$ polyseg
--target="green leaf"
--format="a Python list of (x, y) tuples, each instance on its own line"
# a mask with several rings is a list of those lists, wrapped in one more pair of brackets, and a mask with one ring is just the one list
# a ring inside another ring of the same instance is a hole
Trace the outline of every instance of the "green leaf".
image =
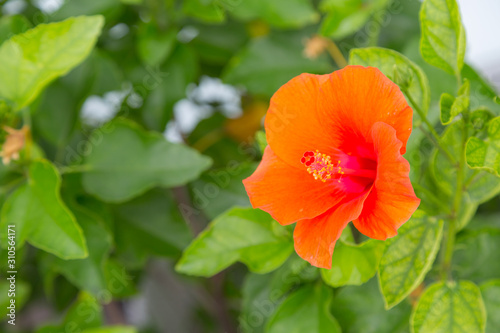
[(183, 219), (174, 203), (172, 196), (162, 190), (153, 190), (138, 198), (114, 208), (115, 216), (114, 220), (117, 226), (114, 231), (117, 248), (120, 253), (127, 261), (138, 262), (144, 264), (146, 259), (151, 255), (168, 256), (178, 256), (181, 252), (189, 243), (192, 238), (191, 233), (186, 223)]
[(120, 18), (116, 17), (124, 10), (124, 7), (121, 0), (101, 0), (99, 1), (87, 1), (81, 2), (65, 1), (59, 9), (48, 17), (52, 21), (59, 21), (73, 16), (86, 15), (96, 15), (100, 14), (104, 16), (107, 22), (112, 22)]
[(425, 0), (422, 5), (420, 13), (421, 31), (420, 49), (423, 59), (430, 64), (443, 70), (451, 74), (459, 75), (463, 67), (466, 41), (464, 27), (462, 26), (459, 9), (456, 0)]
[(89, 253), (88, 257), (83, 259), (69, 260), (63, 260), (55, 257), (47, 258), (52, 268), (57, 272), (65, 276), (69, 281), (80, 289), (87, 291), (97, 296), (104, 290), (106, 290), (106, 280), (104, 272), (105, 264), (107, 260), (112, 243), (112, 238), (110, 233), (105, 227), (106, 223), (103, 221), (102, 217), (73, 202), (68, 205), (82, 228), (86, 239)]
[[(441, 107), (441, 122), (446, 125), (450, 123), (455, 117), (461, 113), (469, 111), (470, 103), (470, 82), (466, 78), (464, 83), (459, 89), (457, 98), (452, 100), (449, 96), (449, 94), (444, 93), (441, 97), (440, 103)], [(451, 107), (448, 106), (451, 101), (452, 101)], [(444, 104), (444, 111), (443, 108), (443, 102)]]
[(340, 326), (330, 312), (329, 308), (333, 297), (331, 289), (323, 285), (319, 284), (313, 285), (309, 284), (299, 289), (289, 296), (278, 308), (267, 324), (267, 333), (300, 333), (304, 332), (329, 333), (341, 332)]
[[(249, 44), (233, 57), (223, 73), (222, 79), (231, 84), (245, 86), (250, 94), (270, 96), (282, 85), (294, 77), (304, 72), (322, 74), (330, 72), (332, 68), (324, 55), (315, 60), (308, 59), (302, 54), (303, 48), (302, 39), (307, 36), (302, 33), (289, 33), (276, 33), (268, 36), (252, 39)], [(262, 80), (263, 76), (267, 79)]]
[(134, 123), (120, 119), (107, 126), (113, 129), (103, 134), (103, 130), (97, 129), (88, 142), (101, 142), (96, 145), (91, 145), (91, 151), (84, 161), (90, 170), (84, 174), (82, 180), (85, 190), (105, 201), (112, 202), (122, 202), (130, 199), (156, 186), (171, 187), (182, 185), (198, 177), (200, 173), (209, 167), (211, 163), (210, 159), (184, 145), (171, 143), (158, 133), (144, 131)]
[[(420, 67), (404, 56), (393, 50), (375, 47), (354, 49), (350, 50), (349, 64), (376, 67), (385, 75), (396, 83), (400, 85), (402, 90), (413, 100), (426, 115), (429, 108), (430, 100), (430, 92), (429, 83), (425, 74)], [(400, 77), (396, 81), (396, 75)]]
[(246, 276), (243, 286), (242, 294), (243, 298), (241, 315), (239, 319), (242, 331), (246, 333), (263, 333), (268, 320), (272, 316), (276, 309), (282, 302), (287, 294), (301, 284), (314, 282), (318, 277), (318, 269), (293, 253), (288, 260), (283, 265), (273, 272), (269, 274), (259, 274), (251, 273)]
[(471, 112), (470, 117), (470, 123), (472, 127), (476, 133), (482, 132), (488, 128), (489, 121), (490, 122), (495, 116), (492, 112), (492, 111), (487, 108), (483, 107), (481, 107)]
[(482, 140), (476, 137), (469, 138), (466, 148), (466, 158), (468, 166), (474, 169), (483, 169), (492, 172), (500, 177), (500, 117), (494, 117), (489, 123), (487, 132), (488, 136), (486, 140)]
[(213, 219), (234, 206), (243, 207), (251, 207), (248, 195), (243, 185), (242, 181), (253, 173), (257, 167), (257, 163), (243, 163), (235, 165), (231, 164), (223, 168), (211, 170), (201, 176), (199, 180), (192, 182), (193, 201), (196, 208), (201, 209), (209, 219)]
[(319, 19), (319, 15), (315, 10), (310, 0), (255, 0), (251, 1), (241, 1), (230, 10), (231, 15), (245, 21), (260, 19), (271, 25), (281, 29), (294, 28), (300, 28), (308, 24), (316, 23)]
[(2, 209), (2, 219), (0, 232), (4, 238), (8, 225), (16, 225), (17, 243), (20, 247), (25, 240), (34, 246), (53, 254), (63, 259), (74, 259), (85, 258), (88, 254), (83, 233), (75, 218), (61, 200), (59, 192), (61, 180), (56, 168), (49, 162), (45, 160), (37, 160), (32, 163), (29, 169), (29, 181), (17, 189), (8, 199)]
[(337, 39), (341, 39), (354, 33), (361, 29), (375, 13), (379, 12), (385, 8), (389, 1), (387, 0), (345, 0), (341, 1), (335, 0), (323, 0), (320, 4), (320, 9), (327, 14), (322, 23), (320, 29), (322, 36), (331, 37)]
[(84, 331), (101, 326), (103, 322), (102, 307), (96, 298), (90, 294), (82, 291), (78, 296), (78, 298), (70, 308), (64, 318), (63, 322), (57, 326), (47, 326), (37, 330), (37, 333), (45, 333), (64, 332), (69, 329), (75, 331)]
[(15, 15), (11, 16), (2, 16), (0, 19), (0, 45), (9, 38), (13, 35), (24, 33), (26, 31), (31, 28), (31, 24), (24, 16), (20, 15)]
[(256, 132), (255, 137), (256, 140), (261, 153), (262, 155), (264, 152), (264, 151), (268, 144), (267, 141), (266, 134), (261, 130), (260, 130)]
[(498, 278), (500, 275), (500, 265), (492, 264), (496, 262), (500, 251), (500, 232), (498, 229), (486, 228), (487, 229), (474, 231), (466, 230), (458, 234), (455, 249), (452, 268), (458, 278), (470, 280), (477, 283), (481, 283), (488, 279)]
[(114, 299), (119, 299), (129, 297), (137, 293), (134, 283), (133, 278), (122, 264), (117, 261), (113, 259), (109, 259), (106, 263), (105, 269), (105, 273), (107, 286), (106, 291), (109, 293), (105, 293), (101, 296), (106, 297), (110, 297), (104, 301), (108, 302)]
[(452, 107), (455, 101), (455, 97), (452, 95), (447, 93), (443, 93), (441, 96), (440, 101), (440, 118), (442, 125), (446, 125), (451, 123), (453, 119), (457, 114), (452, 114)]
[(139, 29), (138, 36), (137, 47), (140, 58), (146, 65), (155, 66), (162, 63), (170, 54), (175, 46), (177, 31), (173, 29), (170, 29), (166, 31), (161, 31), (153, 24), (150, 23), (141, 25)]
[(334, 254), (332, 258), (332, 269), (321, 269), (321, 274), (324, 282), (333, 287), (337, 287), (345, 285), (360, 285), (364, 283), (374, 276), (377, 270), (385, 246), (384, 242), (373, 240), (369, 240), (360, 244), (354, 244), (340, 240), (336, 243)]
[(391, 308), (406, 298), (424, 279), (426, 274), (431, 268), (439, 248), (442, 236), (443, 222), (427, 215), (421, 211), (416, 211), (408, 222), (399, 228), (397, 236), (386, 241), (387, 245), (379, 267), (379, 283), (385, 302), (387, 308)]
[[(490, 173), (477, 171), (478, 170), (467, 169), (465, 176), (465, 184), (467, 184), (467, 191), (471, 204), (480, 204), (500, 193), (500, 179), (496, 176)], [(441, 190), (439, 194), (451, 199), (456, 191), (456, 186), (457, 168), (440, 153), (435, 150), (431, 165), (431, 170), (434, 180)], [(443, 134), (441, 141), (443, 145), (447, 147), (452, 156), (460, 157), (461, 148), (463, 120), (450, 124)]]
[(439, 282), (428, 287), (421, 297), (410, 319), (413, 333), (454, 332), (481, 333), (485, 331), (486, 317), (486, 312), (479, 288), (474, 283), (463, 280), (458, 282)]
[(88, 55), (94, 46), (104, 23), (103, 17), (99, 16), (86, 17), (82, 16), (68, 19), (60, 23), (42, 24), (26, 32), (13, 37), (0, 46), (0, 95), (15, 103), (18, 110), (31, 103), (39, 94), (46, 85), (56, 78), (65, 74), (84, 60)]
[(192, 25), (197, 29), (199, 33), (190, 43), (194, 48), (198, 57), (204, 62), (210, 63), (211, 65), (216, 64), (221, 66), (225, 66), (233, 55), (241, 49), (249, 40), (248, 31), (245, 25), (238, 22), (230, 21), (222, 25), (204, 24), (200, 23)]
[(224, 6), (224, 2), (217, 0), (185, 0), (182, 4), (182, 9), (185, 14), (192, 17), (205, 22), (210, 23), (217, 23), (224, 22), (226, 18), (225, 10)]
[(149, 70), (145, 73), (148, 84), (144, 87), (149, 90), (153, 89), (146, 98), (143, 109), (143, 118), (148, 128), (158, 131), (163, 132), (168, 122), (172, 116), (174, 105), (180, 100), (186, 97), (186, 89), (189, 84), (196, 80), (198, 68), (198, 60), (194, 51), (190, 48), (183, 44), (178, 43), (174, 49), (172, 54), (158, 72)]
[(276, 229), (284, 234), (277, 234), (273, 226), (276, 222), (265, 212), (255, 209), (234, 208), (223, 214), (210, 223), (207, 229), (198, 236), (185, 251), (176, 266), (176, 271), (186, 274), (201, 276), (212, 276), (237, 261), (245, 263), (251, 271), (259, 273), (270, 272), (283, 264), (293, 251), (293, 243), (290, 239), (285, 228)]
[(409, 329), (408, 325), (411, 307), (408, 303), (403, 303), (389, 310), (386, 310), (375, 279), (373, 279), (360, 286), (348, 286), (341, 288), (335, 293), (335, 297), (331, 308), (333, 314), (340, 324), (342, 328), (342, 333), (380, 333), (384, 332), (397, 333), (408, 333)]
[(486, 333), (495, 333), (500, 332), (500, 280), (491, 280), (485, 283), (480, 286), (481, 293), (483, 298), (487, 314)]

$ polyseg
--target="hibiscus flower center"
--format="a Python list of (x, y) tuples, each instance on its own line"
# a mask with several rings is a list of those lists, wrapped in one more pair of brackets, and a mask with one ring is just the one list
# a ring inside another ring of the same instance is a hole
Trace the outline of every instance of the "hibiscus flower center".
[(367, 178), (374, 180), (376, 176), (376, 162), (371, 160), (346, 155), (336, 160), (332, 160), (331, 156), (327, 155), (316, 150), (315, 152), (311, 151), (306, 151), (300, 161), (305, 165), (307, 172), (313, 176), (317, 180), (324, 182), (331, 179), (335, 179), (340, 183), (344, 176), (353, 176)]

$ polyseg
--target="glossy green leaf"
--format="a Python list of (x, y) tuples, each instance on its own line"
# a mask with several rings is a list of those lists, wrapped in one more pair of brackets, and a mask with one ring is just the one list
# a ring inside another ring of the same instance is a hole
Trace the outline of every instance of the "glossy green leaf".
[[(470, 203), (475, 204), (479, 204), (484, 202), (493, 197), (500, 192), (500, 179), (496, 176), (488, 172), (481, 172), (467, 168), (465, 175), (465, 183), (467, 187)], [(436, 151), (432, 159), (431, 166), (431, 170), (434, 180), (439, 187), (442, 195), (452, 198), (456, 190), (456, 184), (457, 170), (453, 164), (449, 161), (440, 153)], [(461, 150), (461, 144), (463, 140), (462, 135), (462, 131), (463, 121), (461, 120), (450, 124), (443, 134), (441, 142), (445, 145), (452, 155), (458, 158)]]
[(260, 19), (273, 26), (284, 29), (289, 28), (299, 28), (309, 24), (316, 23), (319, 19), (319, 15), (315, 10), (310, 0), (254, 0), (252, 1), (242, 1), (236, 2), (234, 6), (229, 8), (232, 16), (246, 21), (251, 20)]
[(60, 23), (42, 24), (22, 34), (16, 35), (1, 45), (0, 52), (0, 96), (9, 99), (16, 104), (16, 108), (20, 109), (29, 104), (37, 97), (43, 88), (56, 78), (65, 74), (85, 59), (95, 44), (104, 23), (103, 17), (99, 16), (87, 17), (82, 16), (68, 19)]
[(420, 13), (421, 31), (420, 49), (423, 59), (430, 64), (444, 70), (449, 73), (458, 75), (461, 71), (463, 66), (464, 60), (466, 40), (465, 39), (465, 32), (461, 21), (459, 9), (456, 0), (425, 0), (422, 5)]
[(252, 94), (271, 96), (280, 86), (284, 84), (292, 78), (304, 72), (320, 74), (331, 72), (332, 68), (324, 56), (322, 56), (315, 60), (308, 59), (302, 54), (303, 46), (301, 39), (306, 37), (306, 35), (295, 33), (277, 33), (267, 36), (258, 38), (251, 40), (248, 46), (244, 48), (233, 58), (225, 69), (222, 77), (224, 81), (237, 85), (243, 85)]
[(421, 297), (412, 315), (411, 320), (412, 332), (417, 333), (451, 332), (484, 333), (486, 322), (486, 312), (479, 288), (471, 282), (463, 280), (458, 282), (438, 282), (428, 287)]
[(487, 132), (488, 136), (486, 140), (482, 140), (476, 137), (469, 138), (466, 148), (466, 158), (468, 166), (474, 169), (483, 169), (494, 173), (498, 176), (500, 176), (500, 116), (492, 119), (489, 123)]
[(212, 276), (237, 261), (245, 263), (251, 271), (259, 273), (270, 272), (283, 264), (293, 251), (293, 244), (285, 228), (274, 228), (273, 224), (277, 223), (265, 212), (255, 209), (234, 208), (223, 214), (210, 223), (207, 229), (200, 234), (185, 251), (176, 266), (176, 270), (181, 273), (200, 276)]
[(398, 235), (386, 241), (387, 245), (379, 267), (379, 280), (380, 288), (386, 304), (386, 308), (391, 308), (406, 298), (424, 279), (426, 274), (431, 268), (434, 261), (440, 245), (442, 236), (443, 222), (428, 216), (421, 211), (416, 211), (409, 221), (399, 228)]
[(410, 304), (404, 302), (389, 310), (386, 310), (375, 278), (371, 280), (360, 286), (347, 286), (339, 289), (336, 293), (331, 307), (333, 315), (341, 325), (343, 333), (380, 333), (384, 332), (397, 333), (409, 333), (409, 326), (408, 326), (411, 308)]
[(74, 216), (61, 200), (59, 192), (61, 180), (56, 168), (49, 162), (45, 160), (39, 160), (32, 162), (29, 171), (29, 181), (17, 189), (7, 200), (2, 209), (0, 231), (3, 237), (8, 225), (16, 225), (17, 241), (19, 247), (25, 240), (34, 246), (53, 254), (63, 259), (74, 259), (85, 258), (88, 254), (84, 236), (80, 227), (77, 223)]
[(382, 71), (385, 75), (396, 83), (400, 85), (401, 89), (411, 98), (424, 113), (428, 112), (430, 101), (430, 92), (429, 83), (425, 74), (420, 67), (401, 54), (393, 50), (375, 47), (354, 49), (350, 50), (349, 64), (376, 67)]
[(91, 150), (84, 163), (89, 167), (89, 171), (84, 174), (82, 180), (85, 190), (105, 201), (112, 202), (122, 202), (130, 199), (156, 186), (167, 187), (172, 187), (184, 184), (198, 177), (200, 173), (209, 167), (211, 163), (210, 159), (183, 145), (170, 143), (160, 134), (144, 131), (134, 123), (121, 119), (114, 122), (111, 126), (112, 130), (106, 133), (98, 129), (88, 141), (100, 143), (95, 145), (90, 144)]
[(481, 285), (480, 288), (487, 314), (486, 333), (495, 333), (500, 332), (500, 280), (491, 280)]
[(348, 242), (344, 242), (339, 240), (335, 246), (334, 254), (332, 258), (332, 269), (321, 269), (321, 274), (324, 282), (333, 287), (337, 287), (345, 285), (360, 285), (367, 281), (376, 274), (385, 246), (384, 242), (373, 240), (369, 240), (360, 244), (353, 244)]
[(386, 0), (346, 0), (342, 1), (332, 0), (323, 0), (320, 4), (320, 9), (327, 14), (322, 23), (320, 31), (323, 36), (331, 37), (336, 39), (340, 39), (348, 36), (356, 32), (362, 28), (374, 14), (378, 13), (384, 9), (390, 1)]
[(266, 333), (300, 333), (304, 332), (329, 333), (341, 332), (340, 326), (330, 312), (329, 308), (333, 297), (331, 289), (319, 284), (315, 285), (309, 284), (292, 293), (276, 310), (274, 314), (268, 321)]

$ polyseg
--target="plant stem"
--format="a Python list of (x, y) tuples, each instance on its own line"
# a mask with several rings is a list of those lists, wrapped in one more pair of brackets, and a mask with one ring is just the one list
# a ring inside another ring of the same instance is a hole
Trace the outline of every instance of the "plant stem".
[(347, 61), (338, 47), (334, 41), (330, 39), (326, 39), (327, 41), (327, 50), (339, 68), (342, 68), (348, 65)]
[(460, 151), (460, 158), (457, 171), (457, 179), (456, 190), (452, 206), (452, 209), (448, 226), (448, 231), (446, 239), (446, 244), (442, 264), (442, 278), (443, 280), (451, 278), (451, 266), (454, 250), (456, 232), (459, 216), (459, 212), (462, 201), (462, 195), (464, 191), (465, 167), (465, 151), (468, 134), (467, 125), (464, 121), (463, 123), (462, 134), (462, 139)]
[(429, 137), (440, 151), (447, 157), (452, 164), (456, 163), (454, 158), (445, 147), (441, 144), (439, 135), (438, 135), (433, 126), (427, 118), (426, 116), (407, 91), (405, 91), (406, 95), (413, 106), (413, 109), (416, 110), (421, 120), (427, 125), (429, 132), (424, 131), (422, 126), (418, 127), (427, 135), (432, 134)]

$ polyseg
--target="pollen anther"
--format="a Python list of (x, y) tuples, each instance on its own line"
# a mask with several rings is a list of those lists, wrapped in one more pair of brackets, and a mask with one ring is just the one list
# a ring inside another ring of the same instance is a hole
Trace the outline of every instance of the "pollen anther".
[(315, 152), (309, 151), (305, 152), (301, 159), (301, 163), (307, 165), (307, 172), (313, 176), (315, 180), (320, 180), (323, 182), (333, 178), (337, 174), (341, 174), (337, 181), (340, 182), (343, 174), (342, 167), (340, 166), (341, 162), (339, 159), (336, 166), (331, 162), (331, 157), (316, 150)]

